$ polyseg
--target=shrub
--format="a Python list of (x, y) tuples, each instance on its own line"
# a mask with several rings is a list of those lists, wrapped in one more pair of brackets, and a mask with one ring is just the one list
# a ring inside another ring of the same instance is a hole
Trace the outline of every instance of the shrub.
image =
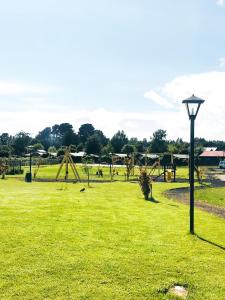
[(143, 194), (145, 198), (145, 200), (148, 200), (149, 199), (149, 195), (151, 191), (151, 181), (152, 181), (150, 176), (145, 169), (143, 170), (141, 170), (139, 178), (139, 184), (141, 188)]

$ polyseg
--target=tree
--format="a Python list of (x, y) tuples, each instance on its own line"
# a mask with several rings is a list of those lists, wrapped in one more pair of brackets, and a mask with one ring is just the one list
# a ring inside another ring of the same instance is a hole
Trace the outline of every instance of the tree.
[(40, 131), (36, 137), (37, 140), (43, 145), (46, 150), (48, 149), (51, 144), (51, 128), (49, 127), (44, 128), (42, 131)]
[(95, 134), (89, 137), (88, 138), (85, 145), (85, 152), (88, 154), (99, 154), (101, 150), (102, 147), (100, 142), (98, 136), (96, 136)]
[(101, 154), (104, 156), (108, 156), (109, 154), (114, 152), (114, 150), (110, 142), (108, 144), (101, 149)]
[(32, 140), (32, 139), (29, 134), (22, 131), (15, 135), (13, 143), (14, 150), (16, 155), (22, 155), (26, 152), (26, 148), (30, 143)]
[(60, 125), (56, 124), (53, 126), (52, 127), (51, 134), (53, 143), (51, 144), (57, 147), (62, 146), (68, 146), (71, 144), (78, 144), (78, 140), (76, 135), (73, 130), (73, 126), (69, 123), (61, 123)]
[(48, 149), (48, 153), (57, 153), (57, 149), (53, 146), (50, 146)]
[(44, 148), (44, 147), (41, 143), (37, 143), (32, 145), (34, 150), (36, 151), (39, 150), (43, 150)]
[(151, 152), (156, 153), (163, 153), (167, 151), (167, 144), (166, 137), (167, 135), (166, 130), (159, 129), (153, 133), (153, 137), (151, 139), (151, 144), (150, 148)]
[(84, 150), (84, 144), (83, 143), (79, 143), (77, 147), (77, 152), (80, 152)]
[(94, 130), (94, 135), (98, 137), (99, 141), (102, 146), (106, 146), (109, 140), (107, 137), (106, 139), (106, 137), (101, 130)]
[(0, 157), (10, 157), (12, 150), (12, 148), (10, 146), (6, 145), (0, 145)]
[(128, 155), (135, 152), (135, 150), (134, 146), (127, 144), (125, 145), (124, 145), (121, 151), (122, 151), (122, 153), (128, 154)]
[(126, 135), (123, 130), (122, 131), (118, 131), (112, 138), (111, 141), (111, 145), (113, 146), (115, 153), (121, 153), (122, 147), (126, 144), (128, 143), (128, 139)]
[(178, 150), (176, 144), (174, 142), (170, 142), (168, 145), (168, 152), (172, 154), (174, 154), (178, 153)]
[(11, 138), (8, 133), (2, 133), (0, 136), (0, 143), (3, 145), (9, 145), (11, 140)]
[(73, 145), (77, 145), (78, 143), (78, 135), (72, 131), (70, 130), (66, 132), (65, 133), (62, 138), (62, 145), (67, 146), (69, 146), (73, 144)]
[(80, 126), (78, 134), (80, 138), (82, 143), (85, 143), (86, 142), (88, 137), (94, 134), (95, 129), (92, 124), (91, 124), (88, 123), (84, 124)]

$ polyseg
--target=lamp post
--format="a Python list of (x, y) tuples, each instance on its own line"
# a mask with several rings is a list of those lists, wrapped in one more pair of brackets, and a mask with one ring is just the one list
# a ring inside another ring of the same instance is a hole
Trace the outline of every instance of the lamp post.
[(191, 97), (186, 99), (181, 102), (186, 105), (187, 110), (190, 122), (190, 233), (194, 235), (194, 123), (201, 105), (205, 100), (199, 98), (193, 95)]

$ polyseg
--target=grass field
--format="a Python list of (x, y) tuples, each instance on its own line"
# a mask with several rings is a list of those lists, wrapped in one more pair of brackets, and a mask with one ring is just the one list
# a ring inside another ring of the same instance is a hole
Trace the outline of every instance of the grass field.
[[(105, 165), (106, 166), (91, 166), (89, 167), (89, 171), (90, 179), (93, 180), (100, 180), (98, 181), (107, 180), (111, 180), (110, 170), (109, 166)], [(59, 168), (59, 165), (41, 165), (39, 169), (37, 174), (37, 178), (50, 178), (55, 179), (57, 172)], [(126, 167), (122, 167), (114, 166), (114, 169), (119, 173), (113, 177), (114, 180), (125, 181), (126, 179), (125, 172), (126, 174)], [(183, 178), (188, 178), (188, 168), (186, 167), (178, 167), (177, 170), (177, 177), (180, 178), (185, 179)], [(76, 167), (78, 172), (81, 179), (87, 179), (87, 175), (85, 171), (83, 166), (81, 164), (77, 164)], [(140, 172), (139, 168), (135, 166), (134, 171), (135, 172), (131, 174), (130, 179), (135, 179), (139, 176)], [(163, 172), (162, 168), (159, 168), (154, 171), (153, 175), (157, 176), (161, 174)], [(97, 172), (99, 168), (102, 169), (103, 173), (103, 178), (96, 175), (96, 171)], [(65, 175), (65, 166), (64, 166), (60, 174), (60, 175), (59, 179), (63, 179)], [(69, 168), (69, 179), (74, 179), (74, 176), (72, 171), (70, 167)], [(28, 166), (23, 168), (25, 172), (29, 170)], [(34, 173), (36, 169), (34, 165), (32, 169)], [(148, 167), (149, 171), (151, 170), (151, 167)], [(24, 178), (24, 175), (19, 176)]]
[(220, 187), (222, 188), (210, 188), (198, 190), (196, 190), (195, 195), (196, 199), (206, 202), (210, 204), (218, 206), (223, 207), (225, 208), (225, 187)]
[(155, 202), (145, 201), (137, 184), (123, 182), (94, 184), (83, 193), (79, 192), (82, 184), (50, 183), (27, 183), (12, 178), (0, 181), (0, 299), (133, 299), (175, 299), (166, 294), (167, 289), (174, 284), (185, 285), (189, 292), (188, 299), (223, 299), (225, 294), (225, 233), (225, 221), (202, 211), (196, 210), (196, 232), (198, 236), (188, 235), (188, 207), (166, 199), (163, 195), (164, 190), (182, 186), (182, 184), (158, 183), (154, 185)]

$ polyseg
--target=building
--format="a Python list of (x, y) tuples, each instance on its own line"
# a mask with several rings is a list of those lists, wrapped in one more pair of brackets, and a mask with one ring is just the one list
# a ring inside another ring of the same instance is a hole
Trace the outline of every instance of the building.
[(225, 160), (225, 151), (204, 151), (199, 157), (201, 165), (218, 165), (220, 160)]

